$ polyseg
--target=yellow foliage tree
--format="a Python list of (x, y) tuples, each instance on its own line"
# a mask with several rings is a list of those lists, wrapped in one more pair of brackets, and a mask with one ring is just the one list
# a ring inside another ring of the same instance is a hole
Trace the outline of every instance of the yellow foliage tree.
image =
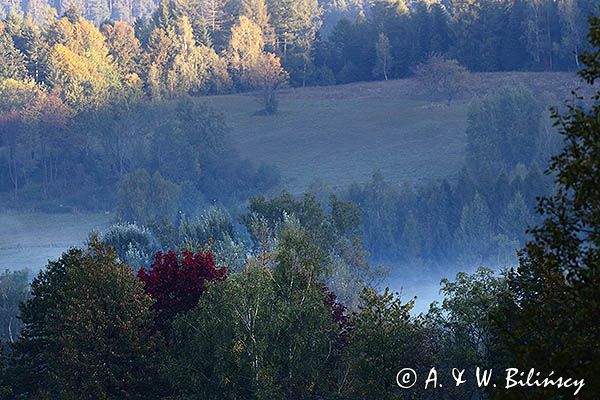
[(264, 51), (264, 43), (261, 28), (247, 17), (243, 15), (241, 15), (236, 25), (232, 28), (231, 37), (227, 51), (227, 54), (231, 68), (238, 79), (242, 86), (248, 84), (247, 78), (253, 68), (254, 69), (259, 59), (262, 55)]
[(151, 35), (147, 52), (143, 62), (148, 71), (146, 78), (150, 95), (155, 99), (172, 98), (187, 94), (198, 94), (217, 91), (222, 92), (227, 90), (231, 85), (231, 79), (227, 70), (227, 64), (217, 54), (213, 49), (203, 45), (197, 45), (194, 39), (192, 27), (187, 15), (179, 18), (173, 29), (167, 32), (161, 28), (156, 28)]
[(279, 59), (274, 53), (263, 53), (257, 60), (256, 64), (249, 72), (248, 78), (253, 88), (261, 90), (264, 107), (264, 112), (268, 114), (273, 114), (277, 112), (278, 106), (278, 102), (276, 96), (278, 90), (288, 82), (289, 76), (287, 72), (282, 67)]
[(106, 45), (104, 36), (92, 23), (80, 17), (72, 18), (63, 17), (49, 27), (48, 36), (51, 47), (48, 65), (49, 73), (49, 83), (54, 87), (61, 88), (61, 94), (66, 102), (76, 108), (82, 108), (101, 105), (107, 101), (111, 95), (118, 95), (122, 86), (117, 69)]

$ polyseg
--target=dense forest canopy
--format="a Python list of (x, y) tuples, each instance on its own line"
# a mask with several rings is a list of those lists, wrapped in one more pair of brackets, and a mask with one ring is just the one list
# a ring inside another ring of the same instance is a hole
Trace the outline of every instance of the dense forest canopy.
[(586, 48), (585, 21), (598, 10), (593, 0), (529, 1), (469, 1), (437, 2), (415, 1), (337, 2), (258, 0), (198, 0), (147, 2), (93, 1), (49, 2), (41, 0), (1, 4), (5, 19), (2, 31), (3, 78), (23, 79), (28, 77), (49, 87), (61, 87), (63, 100), (78, 107), (87, 103), (82, 97), (94, 97), (90, 101), (100, 102), (113, 91), (142, 92), (153, 98), (168, 98), (183, 93), (218, 93), (264, 85), (265, 77), (284, 79), (286, 70), (295, 85), (340, 83), (361, 80), (397, 78), (409, 75), (434, 53), (452, 59), (474, 71), (541, 70), (573, 70), (579, 66), (578, 55)]

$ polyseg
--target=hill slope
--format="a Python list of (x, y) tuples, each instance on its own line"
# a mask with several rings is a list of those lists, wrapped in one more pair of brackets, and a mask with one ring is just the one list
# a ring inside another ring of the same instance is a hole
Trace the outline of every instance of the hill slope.
[(473, 75), (470, 92), (448, 106), (442, 101), (431, 101), (413, 79), (382, 82), (359, 83), (326, 87), (287, 89), (280, 94), (280, 112), (274, 116), (261, 116), (254, 113), (261, 108), (259, 100), (254, 94), (240, 94), (203, 98), (199, 100), (223, 112), (231, 129), (230, 137), (242, 155), (256, 162), (265, 161), (275, 164), (281, 171), (285, 186), (296, 192), (304, 190), (316, 179), (334, 188), (369, 179), (375, 169), (380, 169), (388, 179), (400, 182), (451, 176), (463, 165), (468, 106), (473, 97), (483, 95), (505, 85), (522, 85), (528, 87), (546, 102), (556, 104), (577, 84), (572, 73), (487, 73)]

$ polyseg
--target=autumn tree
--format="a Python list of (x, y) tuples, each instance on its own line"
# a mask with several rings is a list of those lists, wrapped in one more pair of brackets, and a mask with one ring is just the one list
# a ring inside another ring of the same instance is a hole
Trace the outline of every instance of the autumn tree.
[(150, 35), (143, 57), (142, 63), (144, 71), (144, 76), (148, 92), (152, 98), (157, 99), (167, 96), (165, 85), (166, 77), (170, 62), (173, 43), (172, 40), (162, 28), (155, 28)]
[(52, 47), (48, 63), (49, 75), (48, 80), (51, 86), (61, 89), (60, 93), (67, 103), (77, 108), (98, 107), (102, 105), (119, 90), (120, 84), (113, 60), (105, 43), (104, 37), (93, 24), (76, 14), (69, 17), (63, 17), (48, 28), (49, 43)]
[(264, 112), (268, 114), (273, 114), (277, 112), (278, 108), (277, 91), (286, 84), (289, 78), (288, 74), (283, 68), (278, 58), (272, 53), (263, 53), (257, 60), (255, 65), (250, 74), (249, 80), (254, 87), (261, 91), (264, 108)]
[(31, 298), (22, 306), (21, 317), (23, 324), (22, 335), (15, 347), (15, 363), (9, 372), (16, 394), (36, 398), (90, 399), (95, 398), (115, 399), (130, 398), (137, 399), (158, 398), (160, 391), (155, 381), (156, 343), (150, 332), (153, 323), (150, 308), (152, 300), (144, 291), (142, 283), (134, 276), (126, 265), (117, 261), (113, 250), (92, 237), (86, 249), (73, 248), (48, 265), (34, 280), (31, 286)]
[(258, 61), (264, 51), (264, 42), (262, 32), (260, 26), (247, 17), (242, 15), (234, 26), (231, 31), (231, 36), (227, 51), (230, 66), (235, 73), (235, 75), (240, 84), (249, 86), (251, 78), (251, 71), (257, 67)]
[(141, 268), (136, 276), (144, 283), (145, 292), (156, 301), (151, 307), (156, 313), (155, 325), (156, 329), (166, 332), (170, 326), (171, 321), (179, 314), (190, 310), (196, 306), (203, 292), (207, 289), (207, 285), (213, 281), (224, 281), (227, 276), (227, 267), (217, 268), (213, 254), (209, 251), (200, 250), (196, 251), (184, 251), (180, 254), (170, 251), (166, 253), (158, 252), (150, 269)]
[(192, 26), (188, 17), (184, 15), (175, 21), (168, 20), (164, 24), (171, 28), (156, 27), (150, 37), (147, 51), (144, 56), (143, 65), (147, 69), (146, 80), (151, 96), (156, 99), (178, 97), (185, 94), (195, 94), (227, 91), (231, 84), (231, 79), (227, 70), (225, 61), (220, 58), (213, 49), (203, 44), (197, 45), (194, 36)]
[(139, 63), (142, 51), (139, 40), (136, 38), (134, 28), (130, 25), (126, 23), (116, 21), (111, 24), (109, 23), (102, 25), (102, 32), (106, 39), (108, 51), (122, 76), (129, 74), (135, 74), (139, 73)]

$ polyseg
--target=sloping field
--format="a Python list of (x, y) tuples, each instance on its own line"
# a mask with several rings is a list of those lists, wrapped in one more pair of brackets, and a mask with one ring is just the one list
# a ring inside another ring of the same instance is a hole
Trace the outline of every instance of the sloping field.
[[(528, 87), (549, 104), (558, 104), (576, 84), (572, 74), (550, 73), (491, 73), (475, 75), (471, 85), (472, 91), (448, 106), (442, 101), (431, 101), (414, 80), (360, 83), (328, 87), (289, 89), (282, 92), (280, 98), (280, 114), (273, 116), (255, 115), (260, 108), (259, 98), (252, 94), (206, 97), (197, 99), (223, 112), (231, 128), (230, 138), (243, 156), (258, 162), (265, 161), (275, 164), (281, 171), (285, 186), (296, 192), (304, 190), (316, 179), (334, 189), (369, 179), (374, 170), (380, 169), (388, 179), (400, 182), (452, 176), (462, 165), (464, 156), (466, 120), (469, 103), (475, 95), (483, 95), (509, 84), (520, 84)], [(0, 270), (27, 268), (35, 271), (44, 266), (49, 258), (54, 259), (70, 246), (80, 245), (93, 229), (104, 230), (112, 217), (105, 214), (57, 214), (0, 212)]]
[(559, 103), (578, 84), (572, 73), (487, 73), (473, 75), (469, 91), (449, 105), (439, 99), (433, 101), (413, 79), (382, 82), (359, 83), (326, 87), (289, 89), (281, 92), (279, 99), (280, 112), (273, 116), (256, 115), (260, 107), (260, 99), (254, 94), (239, 94), (198, 99), (224, 113), (231, 129), (230, 137), (242, 155), (256, 162), (265, 161), (275, 164), (281, 171), (285, 185), (293, 191), (300, 192), (317, 180), (335, 188), (368, 179), (376, 169), (381, 170), (386, 178), (399, 182), (451, 176), (461, 167), (464, 159), (466, 121), (469, 103), (476, 96), (484, 95), (506, 85), (522, 85), (528, 87), (539, 97), (551, 104)]

